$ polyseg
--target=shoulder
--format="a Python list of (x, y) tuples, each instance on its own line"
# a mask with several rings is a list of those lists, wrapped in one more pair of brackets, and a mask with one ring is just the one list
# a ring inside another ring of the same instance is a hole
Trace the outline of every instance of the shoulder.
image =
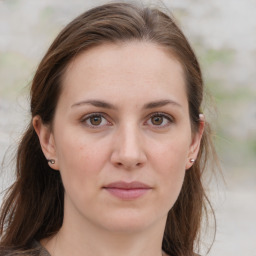
[(43, 248), (39, 242), (35, 241), (33, 241), (29, 247), (30, 248), (24, 249), (14, 249), (4, 248), (0, 248), (0, 256), (50, 256), (50, 254)]
[(34, 240), (32, 245), (32, 249), (33, 247), (35, 251), (36, 250), (38, 254), (36, 255), (41, 256), (51, 256), (47, 250), (40, 244), (42, 243), (37, 242), (39, 241)]
[(40, 252), (39, 252), (36, 250), (28, 250), (24, 251), (18, 250), (1, 250), (0, 252), (0, 256), (41, 256)]
[[(165, 256), (170, 256), (170, 255), (163, 251), (162, 250), (162, 255)], [(191, 256), (202, 256), (200, 255), (195, 253)]]

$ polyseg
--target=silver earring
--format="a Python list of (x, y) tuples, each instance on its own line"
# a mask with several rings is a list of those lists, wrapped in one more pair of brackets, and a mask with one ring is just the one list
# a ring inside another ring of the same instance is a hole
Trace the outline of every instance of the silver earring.
[(55, 160), (53, 159), (48, 159), (47, 162), (53, 164), (55, 164)]
[(192, 163), (196, 162), (195, 161), (195, 159), (191, 158), (190, 161)]

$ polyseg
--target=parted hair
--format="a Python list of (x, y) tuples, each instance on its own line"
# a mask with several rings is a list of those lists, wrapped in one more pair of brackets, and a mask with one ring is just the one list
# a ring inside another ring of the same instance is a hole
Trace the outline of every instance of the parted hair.
[[(31, 255), (30, 245), (35, 240), (40, 240), (56, 234), (62, 225), (63, 219), (64, 197), (64, 190), (59, 172), (53, 171), (49, 166), (41, 149), (40, 142), (32, 124), (32, 118), (39, 114), (43, 123), (51, 125), (54, 119), (56, 107), (62, 88), (62, 79), (68, 65), (75, 57), (93, 47), (107, 43), (119, 43), (133, 41), (146, 41), (163, 47), (173, 55), (183, 66), (192, 132), (196, 132), (199, 128), (199, 118), (204, 92), (202, 76), (198, 61), (190, 45), (170, 14), (157, 8), (146, 7), (132, 3), (117, 2), (99, 6), (89, 10), (76, 18), (61, 31), (49, 48), (39, 65), (33, 79), (30, 94), (30, 102), (31, 120), (21, 140), (17, 151), (16, 174), (16, 180), (10, 187), (5, 195), (0, 214), (1, 250), (11, 251), (10, 255)], [(198, 156), (196, 161), (190, 169), (186, 171), (184, 182), (178, 198), (168, 215), (162, 245), (163, 250), (170, 255), (181, 256), (193, 256), (200, 241), (200, 232), (203, 215), (208, 216), (212, 209), (203, 187), (202, 178), (208, 162), (215, 154), (209, 124), (206, 122)]]

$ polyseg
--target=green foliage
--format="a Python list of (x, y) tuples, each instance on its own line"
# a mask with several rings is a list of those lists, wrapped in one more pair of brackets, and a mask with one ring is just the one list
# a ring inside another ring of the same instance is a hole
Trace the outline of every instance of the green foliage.
[(40, 13), (40, 21), (42, 22), (46, 20), (48, 20), (54, 15), (54, 11), (53, 7), (49, 6), (45, 7)]
[(0, 75), (1, 79), (0, 90), (0, 95), (6, 98), (12, 98), (16, 96), (20, 92), (25, 89), (27, 85), (32, 76), (31, 71), (32, 73), (32, 61), (23, 55), (19, 53), (9, 52), (2, 52), (0, 60)]
[(203, 51), (201, 62), (202, 61), (204, 65), (208, 65), (219, 64), (231, 64), (234, 59), (235, 55), (235, 51), (233, 49), (229, 48), (223, 48), (218, 50), (212, 49), (205, 49), (204, 53)]

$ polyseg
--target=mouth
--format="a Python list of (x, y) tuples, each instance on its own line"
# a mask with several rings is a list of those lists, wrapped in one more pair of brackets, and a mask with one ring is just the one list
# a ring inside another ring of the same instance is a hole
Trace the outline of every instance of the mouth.
[(142, 196), (151, 190), (153, 189), (149, 185), (139, 182), (126, 182), (120, 181), (118, 182), (111, 183), (103, 187), (103, 189), (110, 193), (112, 195), (121, 199), (126, 200), (132, 200), (138, 198)]

